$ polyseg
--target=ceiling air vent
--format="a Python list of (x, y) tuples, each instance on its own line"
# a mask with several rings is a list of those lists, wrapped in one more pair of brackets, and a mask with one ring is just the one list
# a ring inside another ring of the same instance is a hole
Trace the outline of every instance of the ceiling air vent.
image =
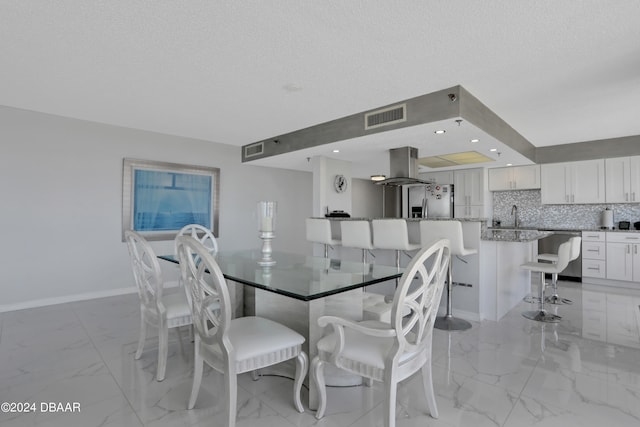
[(264, 153), (264, 142), (259, 142), (257, 143), (251, 144), (244, 147), (244, 155), (245, 159), (248, 158), (260, 155)]
[(406, 104), (401, 104), (370, 112), (365, 114), (365, 130), (372, 129), (397, 123), (406, 121)]

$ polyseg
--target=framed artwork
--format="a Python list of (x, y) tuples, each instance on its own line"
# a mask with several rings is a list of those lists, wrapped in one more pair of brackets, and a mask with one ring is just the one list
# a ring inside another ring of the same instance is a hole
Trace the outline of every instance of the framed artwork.
[(131, 229), (137, 231), (149, 240), (171, 240), (184, 225), (196, 223), (209, 229), (218, 237), (219, 191), (220, 170), (218, 168), (124, 158), (123, 165), (122, 239), (124, 242), (124, 230)]

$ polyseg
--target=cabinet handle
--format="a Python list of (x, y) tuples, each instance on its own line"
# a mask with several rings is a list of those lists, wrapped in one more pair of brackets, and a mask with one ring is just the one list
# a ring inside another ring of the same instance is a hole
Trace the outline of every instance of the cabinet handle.
[(634, 245), (634, 254), (638, 254), (638, 245)]
[(587, 267), (588, 270), (594, 270), (599, 271), (600, 269), (599, 265), (598, 267)]
[(632, 245), (627, 245), (627, 254), (630, 254), (631, 253), (630, 246)]
[(624, 238), (627, 240), (636, 240), (640, 239), (640, 237), (632, 236), (628, 236)]
[(569, 200), (569, 195), (565, 195), (565, 202), (567, 202), (568, 204)]
[(632, 201), (635, 201), (635, 192), (632, 192)]
[(573, 203), (575, 200), (575, 196), (573, 195), (571, 195), (571, 202)]
[(625, 201), (629, 201), (629, 193), (625, 193)]
[(599, 248), (597, 249), (589, 249), (586, 251), (590, 252), (594, 252), (599, 253)]

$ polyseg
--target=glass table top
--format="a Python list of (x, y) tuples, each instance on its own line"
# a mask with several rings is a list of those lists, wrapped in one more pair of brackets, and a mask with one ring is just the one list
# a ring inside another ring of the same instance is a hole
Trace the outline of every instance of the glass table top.
[[(309, 256), (279, 252), (273, 252), (272, 257), (276, 262), (274, 266), (264, 267), (257, 264), (262, 257), (261, 250), (243, 250), (241, 251), (221, 251), (216, 254), (216, 260), (225, 278), (253, 287), (288, 296), (299, 300), (308, 301), (312, 300), (400, 277), (405, 269), (390, 266)], [(177, 263), (176, 255), (161, 255), (157, 258)]]

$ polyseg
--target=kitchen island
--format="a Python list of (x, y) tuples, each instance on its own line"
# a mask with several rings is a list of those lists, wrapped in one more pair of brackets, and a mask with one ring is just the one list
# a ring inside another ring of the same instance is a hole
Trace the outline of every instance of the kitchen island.
[[(487, 320), (497, 321), (531, 292), (531, 273), (520, 268), (522, 264), (536, 259), (537, 254), (538, 240), (549, 235), (549, 232), (540, 232), (536, 230), (494, 230), (486, 228), (486, 218), (429, 218), (429, 220), (456, 220), (462, 222), (464, 246), (478, 250), (477, 254), (461, 257), (454, 257), (452, 261), (454, 274), (453, 309), (454, 316), (474, 321)], [(420, 242), (419, 224), (422, 218), (406, 218), (410, 242)], [(392, 251), (374, 250), (376, 264), (393, 265), (394, 260)], [(359, 250), (336, 247), (332, 256), (346, 259), (359, 257)], [(340, 221), (359, 220), (372, 220), (367, 218), (330, 218), (335, 239), (340, 239)], [(375, 292), (389, 295), (394, 293), (395, 283), (375, 285), (371, 290)], [(442, 298), (440, 311), (445, 312), (446, 296)], [(401, 264), (405, 265), (409, 260), (405, 256)]]

